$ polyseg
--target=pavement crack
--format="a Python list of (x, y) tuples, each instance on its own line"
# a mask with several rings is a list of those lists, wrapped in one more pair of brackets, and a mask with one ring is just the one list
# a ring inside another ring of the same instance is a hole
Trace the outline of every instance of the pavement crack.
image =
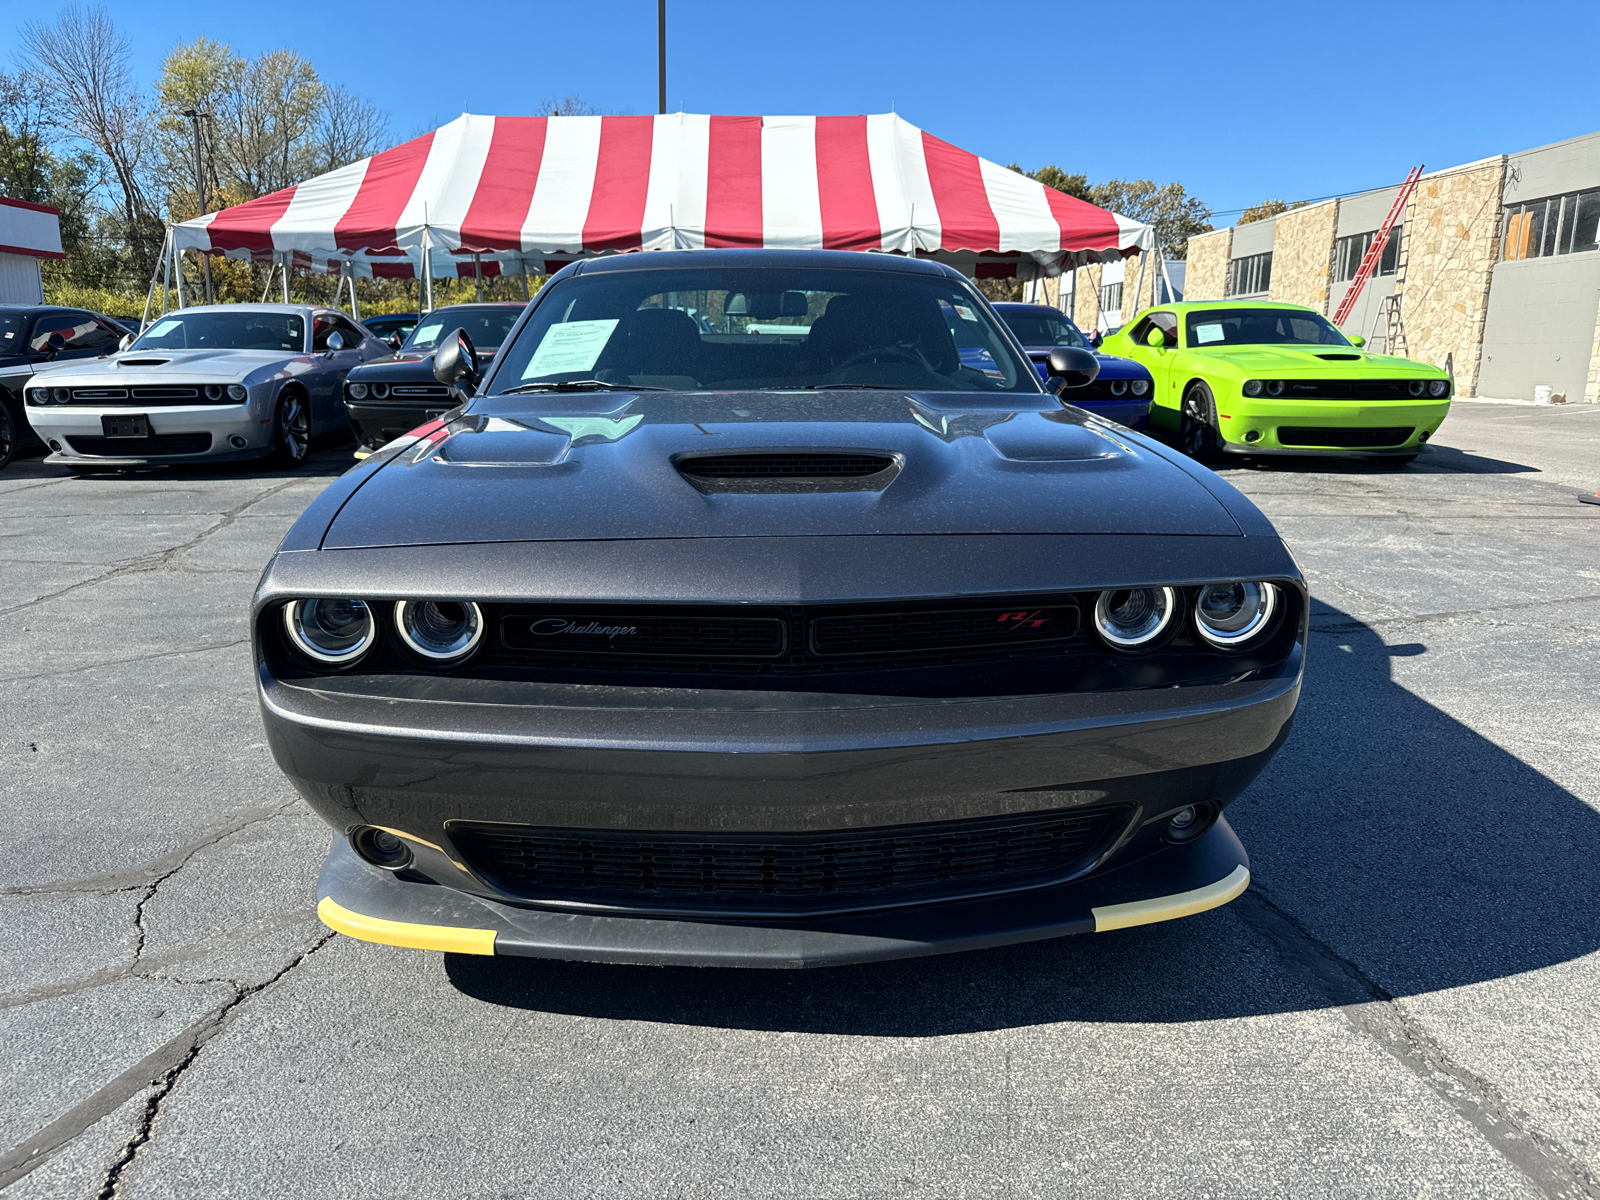
[(1452, 1060), (1447, 1051), (1406, 1009), (1394, 995), (1304, 927), (1296, 918), (1269, 897), (1257, 884), (1236, 901), (1232, 909), (1286, 961), (1302, 970), (1339, 1010), (1351, 1027), (1389, 1054), (1465, 1120), (1493, 1150), (1528, 1179), (1539, 1194), (1549, 1200), (1600, 1200), (1600, 1184), (1584, 1162), (1558, 1141), (1536, 1129), (1527, 1113), (1513, 1106), (1493, 1084)]
[(27, 682), (116, 666), (153, 661), (165, 658), (204, 653), (230, 648), (248, 643), (249, 639), (243, 637), (224, 642), (164, 651), (122, 659), (102, 660), (77, 666), (16, 676), (0, 677), (0, 683)]
[(0, 616), (10, 615), (124, 574), (158, 570), (170, 563), (173, 558), (198, 545), (207, 538), (230, 526), (251, 507), (300, 482), (300, 478), (290, 478), (263, 490), (218, 516), (216, 520), (186, 541), (163, 550), (154, 551), (123, 560), (97, 575), (62, 587), (38, 597), (1, 609)]
[(243, 1002), (277, 983), (329, 942), (334, 935), (328, 930), (278, 972), (257, 986), (235, 987), (233, 997), (194, 1022), (158, 1048), (33, 1135), (0, 1156), (0, 1192), (35, 1170), (62, 1148), (145, 1089), (154, 1088), (139, 1121), (138, 1128), (112, 1164), (98, 1197), (114, 1197), (123, 1175), (143, 1145), (149, 1141), (163, 1101), (197, 1057), (202, 1049), (233, 1022)]
[(0, 896), (18, 896), (69, 893), (105, 893), (134, 890), (158, 885), (185, 865), (196, 854), (249, 826), (282, 815), (294, 806), (295, 800), (272, 807), (257, 807), (243, 810), (232, 819), (188, 843), (145, 863), (119, 871), (65, 881), (0, 888)]

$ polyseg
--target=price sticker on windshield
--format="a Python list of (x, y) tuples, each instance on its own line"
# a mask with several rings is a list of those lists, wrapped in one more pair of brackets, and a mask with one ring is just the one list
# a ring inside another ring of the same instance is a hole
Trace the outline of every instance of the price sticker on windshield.
[(1210, 323), (1194, 326), (1195, 344), (1205, 344), (1223, 341), (1225, 337), (1224, 328), (1221, 323)]
[(619, 323), (617, 319), (566, 322), (554, 325), (548, 329), (522, 375), (522, 379), (534, 379), (558, 374), (590, 371)]
[(955, 311), (962, 320), (970, 322), (976, 323), (978, 319), (975, 313), (971, 308), (959, 304), (954, 306)]

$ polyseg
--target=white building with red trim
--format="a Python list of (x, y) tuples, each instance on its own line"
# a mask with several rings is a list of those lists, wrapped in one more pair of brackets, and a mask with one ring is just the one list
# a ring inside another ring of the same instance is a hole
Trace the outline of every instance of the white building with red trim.
[(43, 302), (42, 276), (40, 266), (44, 258), (63, 258), (59, 227), (59, 209), (0, 196), (0, 304), (39, 304)]

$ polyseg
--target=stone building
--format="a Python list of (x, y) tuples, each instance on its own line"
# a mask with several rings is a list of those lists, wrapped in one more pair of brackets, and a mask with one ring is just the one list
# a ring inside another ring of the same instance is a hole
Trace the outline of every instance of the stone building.
[[(1498, 156), (1422, 175), (1363, 292), (1342, 325), (1347, 333), (1363, 335), (1372, 347), (1451, 368), (1459, 395), (1530, 400), (1541, 385), (1572, 401), (1600, 401), (1600, 140), (1599, 133), (1515, 154)], [(1303, 304), (1334, 316), (1399, 190), (1399, 184), (1297, 208), (1268, 219), (1196, 236), (1189, 241), (1186, 300), (1267, 299)]]

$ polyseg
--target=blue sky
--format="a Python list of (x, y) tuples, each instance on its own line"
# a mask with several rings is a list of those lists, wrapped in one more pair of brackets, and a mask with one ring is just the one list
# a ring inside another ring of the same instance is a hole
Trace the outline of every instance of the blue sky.
[[(1600, 130), (1589, 59), (1600, 38), (1600, 3), (1547, 0), (1522, 24), (1517, 7), (1476, 3), (1357, 3), (1113, 4), (849, 0), (669, 2), (669, 107), (724, 113), (853, 113), (895, 110), (928, 131), (991, 159), (1031, 167), (1051, 162), (1098, 180), (1118, 176), (1179, 180), (1230, 224), (1228, 212), (1264, 198), (1308, 199), (1396, 182), (1417, 162), (1442, 167)], [(603, 111), (653, 112), (656, 99), (655, 0), (429, 0), (323, 6), (107, 0), (105, 8), (132, 39), (141, 79), (151, 80), (170, 46), (204, 33), (247, 55), (287, 44), (311, 59), (323, 75), (371, 99), (388, 113), (397, 141), (462, 113), (528, 114), (545, 96), (578, 94)], [(14, 27), (40, 8), (18, 2), (0, 18), (0, 43), (15, 45)]]

